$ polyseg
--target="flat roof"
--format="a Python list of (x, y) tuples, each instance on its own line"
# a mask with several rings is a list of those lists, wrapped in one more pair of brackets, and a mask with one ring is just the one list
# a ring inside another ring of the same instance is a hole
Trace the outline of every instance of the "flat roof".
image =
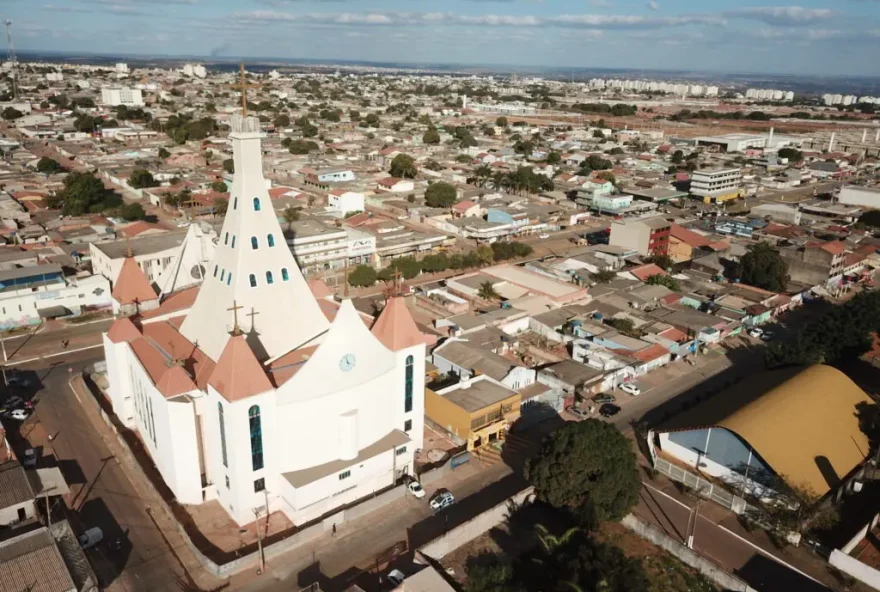
[(622, 190), (638, 198), (647, 198), (654, 201), (662, 201), (679, 198), (686, 197), (689, 193), (672, 189), (660, 188), (654, 188), (642, 189), (634, 187), (625, 187)]
[(479, 377), (469, 382), (460, 383), (442, 391), (438, 394), (468, 412), (475, 412), (514, 396), (516, 392), (504, 386), (486, 378)]
[(183, 243), (188, 230), (184, 229), (179, 231), (173, 231), (125, 240), (119, 240), (100, 243), (92, 243), (94, 247), (112, 259), (126, 258), (129, 246), (134, 257), (149, 255), (178, 247)]

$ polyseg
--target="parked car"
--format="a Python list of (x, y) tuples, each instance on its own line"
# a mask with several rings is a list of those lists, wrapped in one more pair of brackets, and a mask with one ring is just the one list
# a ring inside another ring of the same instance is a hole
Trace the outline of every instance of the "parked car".
[(756, 327), (749, 329), (748, 334), (748, 335), (754, 338), (760, 338), (763, 334), (764, 333), (762, 329)]
[(633, 396), (637, 396), (641, 394), (639, 387), (632, 383), (623, 383), (619, 388), (623, 391)]
[(589, 417), (589, 413), (582, 409), (572, 406), (565, 408), (570, 414), (582, 419)]
[(418, 481), (412, 480), (407, 485), (407, 490), (415, 497), (419, 499), (425, 497), (426, 493), (421, 485)]
[(611, 417), (615, 415), (621, 411), (620, 407), (614, 404), (610, 403), (606, 403), (601, 406), (599, 412), (603, 417)]
[(604, 393), (595, 396), (592, 400), (595, 403), (600, 405), (608, 403), (616, 403), (616, 397), (611, 394)]
[(18, 374), (16, 374), (7, 377), (7, 381), (9, 385), (17, 386), (22, 387), (27, 387), (31, 384), (30, 380)]
[(98, 527), (94, 527), (85, 531), (78, 539), (81, 546), (84, 550), (91, 548), (103, 540), (103, 531)]
[(36, 467), (37, 461), (37, 457), (36, 452), (33, 448), (29, 448), (24, 451), (24, 459), (23, 466), (26, 468), (32, 468)]
[(19, 421), (23, 421), (27, 419), (30, 415), (30, 411), (26, 409), (13, 409), (5, 414), (6, 417)]
[(546, 233), (542, 233), (540, 234), (539, 234), (538, 238), (543, 240), (544, 239), (549, 239), (550, 237), (550, 235)]
[(432, 498), (429, 503), (431, 510), (438, 511), (450, 506), (454, 503), (454, 497), (452, 493), (446, 490), (440, 490)]
[(764, 331), (760, 338), (762, 341), (767, 342), (774, 340), (776, 336), (774, 332), (770, 331)]
[(396, 587), (401, 585), (404, 581), (406, 577), (402, 572), (396, 569), (392, 569), (387, 576), (388, 581)]

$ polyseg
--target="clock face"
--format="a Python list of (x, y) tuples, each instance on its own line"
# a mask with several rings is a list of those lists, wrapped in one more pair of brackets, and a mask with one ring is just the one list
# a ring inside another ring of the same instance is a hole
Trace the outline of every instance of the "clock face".
[(342, 371), (347, 372), (353, 369), (355, 365), (356, 361), (354, 354), (346, 354), (340, 359), (339, 366)]

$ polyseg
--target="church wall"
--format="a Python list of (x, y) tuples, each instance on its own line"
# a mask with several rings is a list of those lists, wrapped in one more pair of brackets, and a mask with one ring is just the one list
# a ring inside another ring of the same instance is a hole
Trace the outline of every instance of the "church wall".
[(131, 428), (135, 426), (134, 411), (131, 397), (133, 396), (129, 374), (129, 364), (132, 363), (130, 350), (127, 343), (114, 344), (105, 333), (102, 337), (107, 368), (108, 392), (114, 413), (126, 427)]
[[(394, 428), (404, 431), (413, 441), (412, 446), (413, 450), (422, 448), (424, 433), (425, 405), (425, 347), (423, 343), (415, 346), (396, 352), (397, 361), (394, 380), (394, 395), (391, 408), (394, 412)], [(413, 406), (410, 412), (405, 412), (405, 395), (406, 361), (409, 356), (413, 356)], [(411, 421), (411, 428), (406, 430), (406, 424), (407, 420)], [(412, 473), (413, 469), (411, 465), (408, 470)]]

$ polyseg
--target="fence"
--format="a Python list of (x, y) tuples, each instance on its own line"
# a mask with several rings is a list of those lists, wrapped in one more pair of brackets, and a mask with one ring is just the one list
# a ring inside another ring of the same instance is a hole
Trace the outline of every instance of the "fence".
[(734, 495), (717, 485), (694, 474), (670, 463), (659, 457), (655, 459), (654, 467), (658, 472), (667, 476), (672, 480), (683, 484), (703, 497), (720, 505), (739, 515), (755, 509), (742, 498)]
[(730, 574), (723, 569), (667, 535), (657, 528), (647, 524), (630, 514), (622, 519), (621, 524), (643, 538), (662, 548), (689, 566), (695, 569), (719, 585), (725, 590), (740, 592), (756, 592), (743, 581)]

